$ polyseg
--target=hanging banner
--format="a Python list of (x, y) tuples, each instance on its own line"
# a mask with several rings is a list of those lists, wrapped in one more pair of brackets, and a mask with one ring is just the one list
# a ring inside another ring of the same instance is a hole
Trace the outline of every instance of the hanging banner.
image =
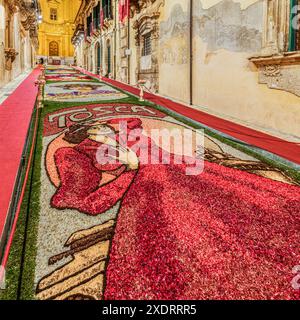
[(129, 0), (120, 0), (119, 3), (119, 21), (122, 23), (124, 23), (125, 19), (129, 16)]

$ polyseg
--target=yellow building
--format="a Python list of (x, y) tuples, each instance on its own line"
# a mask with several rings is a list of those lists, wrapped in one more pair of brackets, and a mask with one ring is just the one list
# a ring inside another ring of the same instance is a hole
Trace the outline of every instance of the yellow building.
[(62, 63), (73, 63), (74, 48), (70, 41), (74, 31), (74, 20), (80, 6), (81, 0), (41, 0), (40, 3), (42, 15), (42, 22), (39, 27), (39, 54), (38, 58), (42, 58), (50, 63), (56, 61)]

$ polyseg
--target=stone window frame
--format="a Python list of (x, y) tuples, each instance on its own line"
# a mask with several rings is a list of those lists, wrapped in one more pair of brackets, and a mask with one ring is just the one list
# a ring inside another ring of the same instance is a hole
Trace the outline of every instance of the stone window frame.
[(290, 47), (290, 32), (291, 10), (291, 0), (264, 0), (264, 28), (262, 42), (262, 49), (260, 53), (249, 57), (249, 61), (255, 64), (258, 70), (258, 82), (261, 84), (265, 84), (271, 89), (282, 90), (296, 95), (300, 97), (300, 88), (298, 84), (300, 81), (300, 51), (289, 51)]
[(151, 31), (148, 32), (142, 35), (143, 41), (142, 56), (147, 56), (152, 54), (152, 36)]
[(264, 0), (264, 21), (262, 41), (262, 48), (261, 52), (249, 58), (252, 62), (258, 66), (273, 64), (291, 64), (300, 63), (300, 51), (289, 51), (290, 31), (290, 24), (291, 4), (290, 0)]

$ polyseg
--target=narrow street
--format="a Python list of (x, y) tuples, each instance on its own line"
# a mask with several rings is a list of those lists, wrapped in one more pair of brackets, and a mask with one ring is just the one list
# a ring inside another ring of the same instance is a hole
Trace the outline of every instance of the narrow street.
[[(203, 299), (299, 299), (299, 293), (291, 285), (293, 268), (300, 259), (299, 209), (300, 191), (297, 175), (285, 170), (274, 161), (263, 161), (262, 156), (207, 128), (203, 137), (204, 149), (192, 143), (192, 153), (181, 162), (176, 161), (177, 145), (166, 148), (158, 137), (153, 135), (153, 130), (175, 130), (182, 138), (187, 130), (193, 133), (202, 126), (168, 109), (137, 97), (106, 82), (100, 81), (67, 66), (47, 66), (43, 106), (40, 115), (32, 175), (27, 190), (8, 264), (7, 274), (8, 282), (7, 298), (35, 299), (110, 299), (152, 299), (156, 300)], [(105, 146), (117, 150), (114, 156), (115, 162), (103, 162), (104, 155), (98, 152)], [(204, 171), (187, 175), (187, 170), (204, 159)], [(156, 157), (145, 160), (152, 148), (157, 151)]]

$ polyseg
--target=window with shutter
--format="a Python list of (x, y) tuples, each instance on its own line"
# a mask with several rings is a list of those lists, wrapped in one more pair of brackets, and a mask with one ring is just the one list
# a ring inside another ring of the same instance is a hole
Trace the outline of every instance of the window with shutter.
[(114, 18), (112, 16), (112, 1), (110, 0), (102, 0), (102, 8), (104, 16), (104, 19), (110, 19)]
[(143, 48), (142, 55), (145, 56), (151, 55), (152, 50), (151, 43), (151, 33), (146, 33), (148, 34), (144, 35), (143, 44)]
[(291, 4), (290, 23), (289, 46), (289, 51), (299, 51), (300, 49), (300, 29), (299, 31), (300, 23), (300, 0), (291, 0)]

